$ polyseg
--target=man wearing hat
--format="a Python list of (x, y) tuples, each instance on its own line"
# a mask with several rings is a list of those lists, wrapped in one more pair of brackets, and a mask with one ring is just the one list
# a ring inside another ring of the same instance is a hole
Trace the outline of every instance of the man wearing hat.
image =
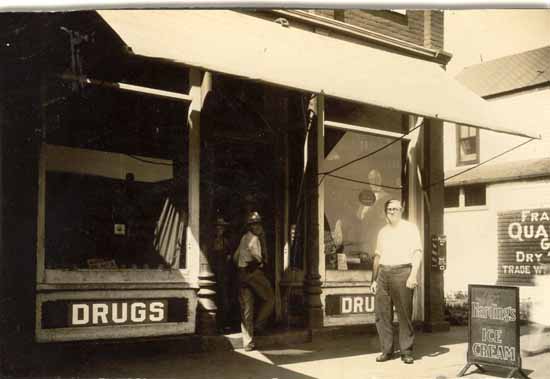
[[(233, 257), (233, 261), (238, 268), (239, 288), (239, 299), (241, 310), (241, 327), (243, 338), (243, 345), (246, 352), (255, 349), (254, 334), (263, 331), (268, 319), (273, 311), (274, 305), (274, 294), (270, 283), (262, 270), (266, 257), (266, 252), (262, 245), (262, 241), (264, 232), (260, 215), (257, 211), (252, 211), (247, 218), (247, 227), (248, 231), (242, 237), (239, 245)], [(260, 301), (260, 305), (256, 317), (254, 317), (254, 306), (256, 299)]]

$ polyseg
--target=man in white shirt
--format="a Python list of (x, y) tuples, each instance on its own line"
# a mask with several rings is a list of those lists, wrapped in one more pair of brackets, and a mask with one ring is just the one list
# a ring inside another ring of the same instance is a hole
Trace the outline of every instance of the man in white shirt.
[[(258, 212), (251, 212), (247, 221), (248, 231), (242, 237), (238, 248), (233, 257), (233, 261), (238, 266), (239, 290), (239, 299), (241, 310), (241, 327), (243, 338), (243, 344), (245, 351), (255, 350), (254, 334), (263, 331), (268, 320), (274, 308), (274, 295), (273, 290), (269, 281), (261, 269), (265, 261), (265, 249), (262, 249), (263, 228), (261, 222), (261, 218)], [(256, 318), (254, 319), (254, 304), (257, 297), (261, 302)]]
[(375, 309), (376, 325), (380, 341), (382, 353), (376, 358), (376, 362), (383, 362), (392, 358), (393, 352), (393, 317), (392, 304), (398, 313), (399, 326), (399, 339), (401, 359), (405, 363), (410, 364), (414, 362), (412, 355), (414, 340), (414, 329), (412, 323), (412, 302), (413, 290), (418, 285), (417, 280), (418, 272), (422, 259), (422, 246), (417, 226), (401, 218), (402, 212), (402, 206), (400, 200), (390, 200), (385, 203), (385, 213), (388, 224), (381, 229), (378, 235), (373, 268), (373, 274), (371, 290), (375, 295)]

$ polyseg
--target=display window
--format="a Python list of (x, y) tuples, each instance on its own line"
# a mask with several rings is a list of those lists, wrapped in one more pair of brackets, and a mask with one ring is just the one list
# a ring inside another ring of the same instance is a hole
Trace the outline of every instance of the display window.
[[(322, 179), (324, 184), (324, 241), (325, 277), (326, 281), (371, 281), (378, 232), (386, 223), (384, 208), (385, 202), (391, 199), (403, 200), (404, 194), (404, 185), (407, 181), (403, 166), (404, 154), (407, 150), (407, 142), (384, 133), (380, 123), (372, 122), (366, 125), (377, 127), (370, 128), (368, 133), (362, 132), (360, 125), (365, 125), (366, 114), (370, 113), (372, 121), (385, 120), (390, 125), (388, 129), (397, 129), (397, 124), (401, 125), (400, 114), (393, 118), (385, 117), (368, 108), (362, 110), (359, 108), (354, 119), (347, 114), (345, 121), (355, 123), (355, 127), (350, 130), (341, 125), (332, 128), (336, 123), (328, 121), (325, 128), (323, 170), (325, 174)], [(332, 117), (338, 117), (337, 113), (333, 112)], [(327, 115), (331, 114), (328, 104)], [(374, 129), (380, 129), (379, 135)]]
[(45, 270), (157, 270), (182, 269), (186, 267), (185, 241), (187, 221), (187, 184), (185, 122), (186, 107), (166, 100), (103, 89), (88, 89), (86, 93), (70, 94), (69, 103), (74, 106), (49, 109), (47, 115), (46, 142), (41, 147), (41, 195), (40, 204), (44, 217), (39, 221), (43, 226), (43, 261)]

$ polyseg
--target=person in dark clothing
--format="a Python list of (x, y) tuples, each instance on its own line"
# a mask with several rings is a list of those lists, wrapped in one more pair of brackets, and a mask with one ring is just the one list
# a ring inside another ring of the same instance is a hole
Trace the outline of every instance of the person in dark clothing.
[(228, 240), (225, 235), (226, 228), (230, 224), (224, 220), (222, 216), (216, 220), (215, 229), (215, 235), (210, 250), (211, 266), (216, 278), (217, 290), (216, 296), (217, 302), (217, 322), (219, 331), (223, 333), (228, 326), (230, 301), (230, 280), (231, 266), (231, 252)]

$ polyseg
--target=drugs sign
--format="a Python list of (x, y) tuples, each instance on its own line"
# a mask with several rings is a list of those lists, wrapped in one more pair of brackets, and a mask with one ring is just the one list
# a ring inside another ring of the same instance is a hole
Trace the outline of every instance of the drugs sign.
[(328, 295), (325, 300), (326, 302), (325, 308), (326, 314), (330, 316), (339, 315), (365, 314), (374, 312), (374, 295), (369, 293), (365, 294), (356, 294)]
[(90, 302), (73, 302), (69, 304), (69, 326), (94, 326), (110, 325), (131, 324), (166, 322), (166, 300), (139, 300), (137, 301), (112, 301)]

